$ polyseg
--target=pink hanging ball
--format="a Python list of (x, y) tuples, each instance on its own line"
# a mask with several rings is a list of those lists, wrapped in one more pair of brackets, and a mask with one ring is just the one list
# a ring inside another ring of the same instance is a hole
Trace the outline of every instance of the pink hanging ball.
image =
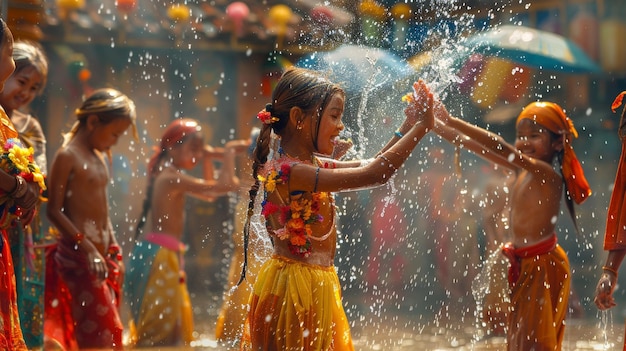
[(236, 1), (227, 6), (226, 10), (226, 14), (232, 19), (236, 22), (241, 21), (246, 18), (249, 14), (249, 8), (246, 4), (242, 2)]

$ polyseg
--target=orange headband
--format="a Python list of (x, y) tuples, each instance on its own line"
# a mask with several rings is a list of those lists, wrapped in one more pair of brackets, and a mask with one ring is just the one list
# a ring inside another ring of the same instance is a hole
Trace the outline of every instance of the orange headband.
[(622, 91), (621, 93), (617, 95), (617, 96), (612, 104), (611, 108), (613, 113), (615, 113), (617, 108), (621, 106), (623, 99), (624, 95), (626, 95), (626, 91)]
[(530, 119), (543, 126), (554, 133), (563, 135), (564, 153), (561, 167), (567, 190), (571, 198), (578, 204), (582, 203), (590, 196), (592, 192), (586, 179), (582, 168), (571, 145), (570, 135), (576, 138), (578, 134), (571, 119), (566, 116), (562, 109), (558, 104), (549, 102), (533, 102), (526, 106), (517, 118), (516, 125), (523, 119)]

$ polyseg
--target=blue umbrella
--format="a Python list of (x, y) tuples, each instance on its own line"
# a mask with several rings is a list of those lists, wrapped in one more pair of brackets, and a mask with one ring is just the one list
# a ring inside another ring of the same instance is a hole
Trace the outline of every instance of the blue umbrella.
[(583, 50), (571, 41), (564, 37), (553, 33), (522, 26), (504, 25), (474, 35), (468, 38), (464, 44), (470, 51), (489, 56), (497, 56), (531, 67), (549, 70), (573, 73), (601, 73), (600, 67), (585, 54)]
[(382, 49), (364, 46), (345, 44), (331, 51), (311, 53), (303, 57), (297, 62), (295, 66), (307, 68), (323, 72), (332, 81), (340, 84), (348, 93), (356, 93), (376, 90), (389, 87), (410, 77), (415, 72), (406, 61), (388, 51)]

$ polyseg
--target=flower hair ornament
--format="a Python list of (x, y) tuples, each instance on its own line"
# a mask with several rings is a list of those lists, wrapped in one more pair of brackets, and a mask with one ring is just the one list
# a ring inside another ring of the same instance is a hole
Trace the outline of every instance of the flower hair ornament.
[(279, 117), (272, 116), (273, 110), (273, 105), (270, 103), (268, 103), (263, 110), (262, 110), (257, 114), (257, 118), (264, 124), (268, 125), (273, 123), (279, 121)]

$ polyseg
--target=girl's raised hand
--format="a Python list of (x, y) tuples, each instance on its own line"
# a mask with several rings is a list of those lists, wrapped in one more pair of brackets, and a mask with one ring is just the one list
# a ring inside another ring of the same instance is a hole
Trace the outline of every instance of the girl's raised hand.
[(418, 122), (426, 123), (427, 128), (431, 129), (434, 124), (432, 111), (433, 103), (433, 96), (429, 89), (426, 85), (424, 81), (421, 79), (413, 84), (413, 93), (407, 94), (404, 98), (409, 104), (405, 110), (406, 119), (405, 123), (412, 127), (414, 125)]
[(434, 103), (434, 114), (436, 119), (444, 124), (445, 124), (449, 121), (450, 117), (450, 115), (445, 106), (441, 101), (437, 99)]

